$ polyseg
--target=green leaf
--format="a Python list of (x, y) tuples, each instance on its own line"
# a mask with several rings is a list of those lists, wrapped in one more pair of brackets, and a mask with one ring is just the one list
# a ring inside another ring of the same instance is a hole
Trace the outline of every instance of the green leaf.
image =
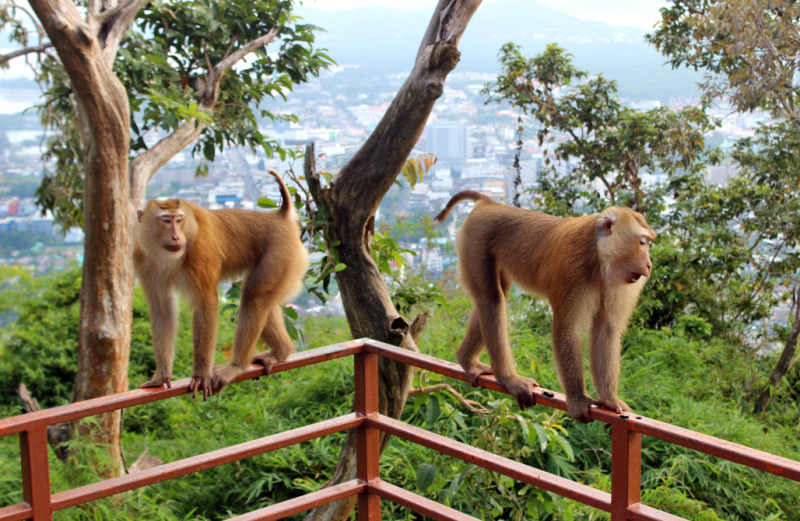
[(428, 400), (427, 406), (426, 417), (426, 422), (429, 428), (434, 425), (437, 421), (441, 413), (441, 408), (439, 400), (437, 396), (431, 394)]
[(528, 445), (534, 445), (538, 441), (540, 448), (542, 452), (547, 448), (548, 442), (546, 431), (542, 425), (536, 422), (533, 422), (534, 431), (530, 431), (528, 437)]
[(568, 441), (563, 438), (557, 434), (553, 434), (552, 437), (561, 447), (564, 451), (570, 461), (573, 461), (574, 457), (573, 449), (572, 448)]
[(335, 266), (334, 271), (335, 272), (339, 272), (345, 269), (346, 269), (347, 266), (343, 263), (339, 263)]
[(417, 487), (420, 492), (426, 492), (427, 490), (435, 480), (438, 470), (438, 466), (431, 464), (420, 464), (417, 470)]
[(524, 439), (528, 439), (530, 435), (530, 431), (528, 425), (528, 424), (520, 415), (516, 413), (512, 413), (513, 415), (518, 421), (523, 432)]

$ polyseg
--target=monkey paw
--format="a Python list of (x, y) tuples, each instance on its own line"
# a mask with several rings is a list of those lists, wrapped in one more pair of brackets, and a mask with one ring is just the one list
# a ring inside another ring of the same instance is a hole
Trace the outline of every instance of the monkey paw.
[(473, 365), (469, 367), (464, 367), (465, 371), (466, 371), (469, 378), (469, 381), (473, 387), (478, 387), (478, 378), (483, 375), (493, 375), (494, 373), (490, 365), (478, 362)]
[(140, 389), (145, 388), (152, 388), (166, 386), (166, 388), (171, 388), (171, 381), (170, 376), (165, 376), (161, 377), (153, 375), (155, 376), (151, 380), (144, 383), (139, 386)]
[(622, 414), (624, 412), (630, 412), (633, 410), (625, 402), (618, 398), (607, 400), (600, 399), (597, 404), (618, 414)]
[(535, 406), (536, 402), (533, 390), (535, 387), (539, 387), (539, 385), (534, 379), (530, 378), (517, 376), (517, 377), (509, 381), (501, 382), (515, 399), (517, 402), (521, 410)]
[(575, 398), (567, 397), (567, 409), (571, 417), (581, 423), (589, 423), (593, 421), (590, 415), (590, 405), (604, 406), (602, 403), (586, 395), (582, 395)]
[(226, 364), (214, 367), (213, 376), (211, 380), (211, 388), (215, 394), (220, 392), (224, 387), (231, 383), (245, 371), (246, 367), (241, 367), (231, 364)]
[(189, 390), (192, 392), (193, 398), (196, 398), (198, 391), (202, 392), (203, 397), (204, 401), (207, 401), (207, 397), (213, 395), (213, 389), (211, 383), (211, 377), (192, 376), (189, 386)]
[(271, 372), (272, 368), (278, 361), (276, 357), (269, 352), (264, 352), (266, 353), (261, 353), (254, 356), (251, 363), (261, 365), (264, 367), (264, 376), (269, 376)]

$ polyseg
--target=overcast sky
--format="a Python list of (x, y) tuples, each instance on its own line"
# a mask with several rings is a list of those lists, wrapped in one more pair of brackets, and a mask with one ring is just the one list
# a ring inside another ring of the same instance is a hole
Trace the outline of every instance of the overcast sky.
[[(659, 18), (659, 8), (667, 4), (665, 0), (537, 0), (542, 4), (554, 9), (582, 19), (605, 22), (614, 25), (623, 25), (639, 27), (650, 31)], [(304, 6), (330, 10), (343, 10), (370, 5), (387, 5), (399, 9), (409, 9), (432, 8), (437, 0), (303, 0)], [(498, 0), (483, 0), (484, 3), (493, 2)]]

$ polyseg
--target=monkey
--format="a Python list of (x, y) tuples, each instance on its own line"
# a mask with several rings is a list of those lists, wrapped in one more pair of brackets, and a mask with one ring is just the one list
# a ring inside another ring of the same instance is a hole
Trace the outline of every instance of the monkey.
[[(156, 363), (155, 375), (139, 388), (170, 386), (178, 319), (178, 308), (174, 289), (185, 297), (193, 309), (193, 364), (190, 388), (195, 399), (199, 390), (205, 399), (216, 393), (243, 373), (251, 363), (263, 364), (265, 376), (269, 374), (273, 364), (287, 359), (296, 349), (284, 326), (281, 304), (294, 297), (300, 288), (309, 263), (307, 250), (301, 241), (297, 216), (285, 185), (276, 171), (271, 168), (269, 172), (278, 181), (282, 198), (281, 208), (271, 213), (237, 209), (208, 210), (181, 199), (149, 200), (144, 209), (137, 212), (133, 257), (135, 272), (148, 302)], [(244, 275), (240, 307), (230, 363), (212, 368), (216, 341), (218, 310), (217, 285), (223, 280), (228, 280)], [(259, 335), (272, 349), (254, 356), (255, 346)]]
[[(505, 205), (477, 192), (463, 191), (452, 197), (435, 219), (441, 224), (455, 205), (464, 200), (473, 200), (476, 205), (457, 232), (456, 245), (461, 282), (475, 305), (469, 316), (466, 334), (457, 351), (457, 360), (475, 386), (480, 375), (493, 374), (515, 399), (521, 409), (535, 405), (533, 390), (539, 384), (533, 379), (520, 376), (515, 369), (506, 325), (506, 303), (513, 281), (531, 294), (549, 300), (553, 315), (552, 338), (557, 371), (566, 395), (568, 412), (577, 422), (591, 422), (590, 405), (602, 406), (618, 413), (632, 409), (617, 396), (621, 349), (621, 339), (644, 284), (651, 274), (650, 246), (656, 235), (641, 214), (625, 207), (609, 207), (599, 214), (564, 218)], [(584, 381), (583, 350), (580, 334), (588, 329), (590, 365), (599, 400), (588, 396)], [(491, 365), (480, 363), (479, 357), (485, 347), (488, 351)]]

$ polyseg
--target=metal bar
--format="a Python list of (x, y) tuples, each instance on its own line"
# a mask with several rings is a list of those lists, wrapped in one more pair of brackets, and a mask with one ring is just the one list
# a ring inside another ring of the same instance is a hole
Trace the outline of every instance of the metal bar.
[[(466, 382), (470, 382), (469, 377), (459, 364), (442, 360), (426, 355), (410, 351), (370, 339), (365, 339), (365, 350), (380, 356)], [(562, 394), (539, 387), (534, 389), (535, 402), (557, 409), (566, 411), (566, 397)], [(489, 390), (510, 394), (491, 374), (478, 377), (478, 385)], [(618, 415), (605, 409), (593, 407), (590, 412), (592, 418), (609, 423), (615, 420)]]
[[(620, 416), (605, 409), (592, 407), (589, 413), (593, 419), (613, 425), (622, 418), (630, 424), (630, 430), (678, 445), (800, 482), (800, 462), (785, 458), (693, 431), (661, 422), (632, 413), (626, 413)], [(370, 339), (365, 339), (365, 350), (401, 362), (464, 381), (468, 381), (468, 377), (458, 364), (444, 361), (425, 355), (413, 352)], [(566, 400), (565, 395), (537, 387), (534, 391), (536, 402), (558, 409), (566, 410)], [(478, 386), (508, 394), (504, 387), (500, 386), (492, 376), (481, 376), (478, 380)]]
[(20, 449), (24, 500), (32, 509), (31, 520), (36, 521), (51, 521), (53, 510), (51, 503), (47, 436), (45, 426), (20, 433)]
[[(379, 409), (378, 394), (378, 357), (374, 354), (362, 352), (354, 356), (355, 400), (355, 413), (359, 418), (376, 417)], [(356, 430), (356, 442), (357, 478), (365, 484), (379, 479), (380, 441), (380, 431), (363, 423)], [(365, 490), (358, 494), (358, 521), (381, 521), (381, 510), (380, 497)]]
[(629, 519), (636, 521), (687, 521), (683, 518), (642, 504), (636, 504), (630, 506), (628, 510)]
[(163, 465), (149, 469), (62, 492), (52, 496), (53, 510), (59, 510), (126, 491), (138, 488), (243, 459), (356, 427), (364, 421), (352, 413), (347, 415), (247, 442)]
[(0, 521), (17, 521), (31, 518), (33, 510), (27, 503), (17, 503), (19, 504), (11, 505), (6, 507), (0, 508)]
[[(189, 393), (188, 388), (190, 377), (172, 383), (172, 389), (139, 389), (26, 414), (0, 420), (0, 437), (6, 436), (62, 422), (71, 421), (85, 417), (161, 400)], [(309, 350), (294, 354), (288, 360), (274, 365), (271, 373), (281, 372), (359, 353), (363, 347), (363, 340), (355, 340)], [(263, 366), (252, 364), (245, 373), (234, 381), (240, 381), (257, 378), (263, 376)]]
[(367, 485), (367, 490), (371, 493), (393, 502), (424, 516), (439, 521), (479, 521), (478, 519), (450, 508), (421, 496), (410, 492), (381, 480), (377, 480)]
[(628, 506), (640, 503), (641, 495), (641, 434), (631, 431), (625, 421), (618, 421), (612, 428), (612, 466), (611, 521), (628, 521)]
[(789, 479), (800, 482), (800, 462), (789, 459), (686, 429), (637, 415), (630, 418), (631, 430), (674, 444), (704, 453)]
[(442, 453), (510, 477), (514, 479), (583, 503), (609, 513), (611, 506), (611, 495), (587, 486), (508, 459), (404, 423), (379, 414), (377, 418), (373, 416), (365, 417), (365, 423), (387, 433), (418, 444)]
[(229, 519), (228, 521), (271, 521), (281, 519), (320, 506), (361, 493), (365, 488), (365, 484), (356, 479), (327, 488), (277, 504)]

